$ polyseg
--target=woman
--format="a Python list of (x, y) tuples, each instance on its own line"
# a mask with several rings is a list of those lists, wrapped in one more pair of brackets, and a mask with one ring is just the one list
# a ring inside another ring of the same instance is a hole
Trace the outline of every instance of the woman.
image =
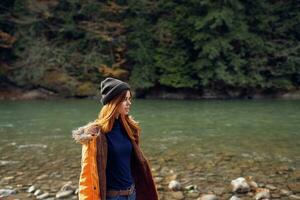
[(130, 86), (126, 83), (120, 80), (113, 78), (106, 78), (101, 84), (101, 102), (103, 106), (97, 119), (90, 123), (73, 131), (73, 138), (78, 142), (82, 144), (82, 150), (81, 171), (79, 183), (79, 199), (82, 200), (126, 200), (157, 200), (158, 196), (151, 172), (149, 164), (142, 152), (139, 146), (139, 138), (141, 130), (137, 122), (128, 114), (131, 104), (131, 93)]

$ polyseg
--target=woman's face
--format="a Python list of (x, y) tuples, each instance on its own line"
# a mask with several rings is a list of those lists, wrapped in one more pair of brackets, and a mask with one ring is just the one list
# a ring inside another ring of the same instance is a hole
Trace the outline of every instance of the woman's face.
[(125, 98), (121, 103), (118, 109), (118, 113), (121, 114), (128, 115), (130, 109), (131, 101), (131, 95), (129, 90), (127, 90)]

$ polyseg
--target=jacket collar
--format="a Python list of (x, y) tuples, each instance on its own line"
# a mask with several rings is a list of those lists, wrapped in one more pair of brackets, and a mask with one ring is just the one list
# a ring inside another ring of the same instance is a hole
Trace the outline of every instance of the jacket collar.
[(74, 140), (78, 143), (83, 143), (88, 141), (92, 139), (93, 136), (98, 136), (100, 133), (98, 128), (94, 123), (90, 122), (89, 123), (83, 126), (77, 128), (73, 130), (72, 131), (72, 136)]

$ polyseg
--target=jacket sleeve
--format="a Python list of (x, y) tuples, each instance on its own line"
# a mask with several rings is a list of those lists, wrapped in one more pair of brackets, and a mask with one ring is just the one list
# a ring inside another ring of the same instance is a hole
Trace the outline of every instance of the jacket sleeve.
[(96, 154), (97, 150), (96, 143), (96, 137), (93, 137), (91, 141), (87, 143), (82, 145), (82, 153), (81, 166), (81, 170), (79, 182), (79, 200), (98, 200), (99, 198), (99, 187), (98, 174), (97, 167)]
[(78, 194), (79, 200), (99, 200), (99, 186), (97, 166), (97, 159), (96, 161), (97, 153), (97, 144), (98, 130), (95, 126), (88, 124), (88, 125), (80, 127), (72, 131), (72, 136), (76, 142), (82, 144), (81, 168), (81, 170), (79, 181), (79, 192)]

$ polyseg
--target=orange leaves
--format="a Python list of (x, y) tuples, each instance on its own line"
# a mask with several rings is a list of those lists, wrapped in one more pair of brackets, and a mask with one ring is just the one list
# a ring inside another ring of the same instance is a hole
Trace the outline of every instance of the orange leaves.
[(119, 14), (127, 10), (128, 6), (121, 6), (115, 3), (116, 2), (108, 1), (106, 5), (103, 6), (104, 10), (108, 11), (115, 14)]
[(12, 45), (16, 42), (16, 38), (13, 36), (0, 30), (0, 48), (12, 48)]
[(111, 67), (106, 66), (108, 65), (102, 64), (98, 69), (100, 73), (104, 76), (111, 76), (116, 78), (123, 79), (128, 77), (129, 73), (128, 71), (115, 66)]

